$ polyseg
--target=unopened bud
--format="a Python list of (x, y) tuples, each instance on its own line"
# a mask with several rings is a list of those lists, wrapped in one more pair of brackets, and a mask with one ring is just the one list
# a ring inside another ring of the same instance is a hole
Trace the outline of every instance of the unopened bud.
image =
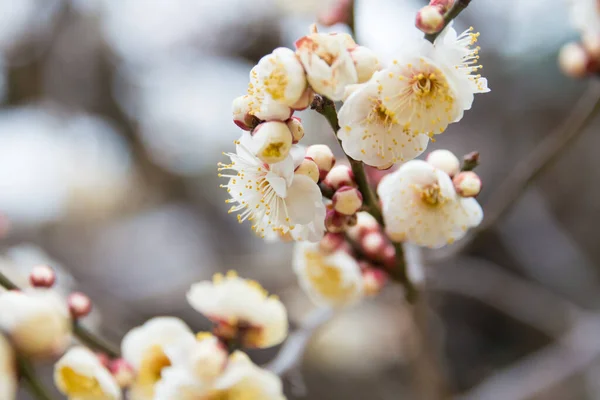
[(111, 361), (109, 365), (109, 370), (115, 379), (118, 385), (122, 388), (126, 388), (130, 386), (133, 382), (135, 377), (135, 373), (132, 367), (128, 362), (121, 358)]
[(373, 296), (379, 294), (386, 284), (388, 280), (388, 275), (385, 271), (371, 267), (368, 267), (363, 270), (363, 285), (364, 293), (368, 296)]
[(82, 318), (86, 316), (91, 312), (92, 306), (90, 298), (86, 295), (80, 292), (74, 292), (68, 296), (67, 300), (67, 304), (72, 317), (76, 319)]
[(370, 259), (374, 259), (376, 260), (381, 259), (383, 252), (388, 244), (384, 236), (381, 232), (376, 231), (372, 231), (363, 236), (360, 241), (360, 245), (363, 251)]
[(365, 211), (356, 213), (357, 219), (357, 224), (351, 228), (347, 230), (347, 233), (350, 238), (355, 241), (359, 241), (363, 236), (370, 232), (379, 232), (380, 229), (379, 224), (375, 218), (369, 213)]
[(374, 51), (364, 46), (357, 46), (352, 49), (350, 53), (356, 67), (358, 78), (358, 83), (364, 83), (370, 80), (375, 72), (381, 69), (379, 61)]
[(347, 222), (348, 216), (339, 213), (333, 209), (329, 209), (326, 214), (325, 221), (325, 225), (327, 232), (334, 233), (340, 233), (345, 231), (347, 227)]
[(582, 46), (574, 42), (564, 45), (561, 49), (559, 55), (559, 65), (563, 73), (571, 77), (578, 78), (583, 77), (587, 74), (588, 66), (590, 62), (590, 58)]
[(253, 129), (260, 122), (257, 118), (250, 114), (250, 106), (252, 101), (253, 101), (251, 96), (246, 95), (237, 97), (233, 102), (232, 107), (233, 120), (236, 125), (242, 129), (248, 131)]
[(294, 110), (296, 110), (300, 111), (305, 109), (309, 107), (312, 103), (316, 94), (314, 92), (310, 87), (305, 90), (303, 94), (297, 102), (293, 104), (291, 108)]
[(467, 154), (463, 157), (463, 163), (461, 167), (461, 171), (470, 171), (474, 169), (479, 165), (480, 159), (480, 155), (478, 151), (474, 151)]
[(428, 154), (426, 161), (431, 165), (443, 171), (451, 177), (457, 174), (460, 170), (460, 161), (451, 151), (442, 149), (440, 150), (436, 150)]
[(277, 121), (271, 121), (260, 124), (252, 133), (252, 149), (260, 160), (268, 164), (276, 163), (284, 160), (288, 155), (292, 145), (292, 135), (286, 123)]
[(319, 170), (316, 163), (310, 158), (305, 158), (298, 167), (295, 171), (295, 174), (304, 175), (310, 177), (316, 184), (319, 180)]
[(444, 17), (442, 13), (438, 7), (429, 5), (422, 8), (418, 11), (415, 23), (416, 27), (423, 32), (427, 34), (438, 33), (444, 26)]
[(334, 252), (339, 249), (345, 242), (345, 238), (343, 234), (337, 233), (333, 233), (328, 232), (324, 236), (319, 243), (321, 250), (326, 253), (330, 253)]
[(293, 144), (296, 144), (304, 137), (305, 133), (304, 128), (301, 122), (301, 119), (297, 117), (291, 117), (286, 123), (292, 135), (292, 140)]
[(363, 203), (362, 195), (358, 189), (350, 186), (343, 186), (334, 193), (332, 200), (333, 202), (333, 208), (338, 212), (345, 215), (352, 215), (356, 213), (361, 207)]
[(463, 197), (475, 197), (480, 193), (482, 185), (481, 180), (478, 175), (474, 172), (470, 171), (461, 172), (453, 178), (453, 182), (457, 193)]
[(326, 176), (324, 180), (325, 185), (329, 187), (334, 190), (336, 190), (343, 186), (356, 186), (354, 180), (354, 176), (353, 172), (349, 166), (343, 165), (337, 165), (331, 169), (331, 170)]
[(382, 253), (382, 261), (385, 266), (390, 269), (396, 268), (396, 262), (397, 264), (396, 255), (396, 251), (393, 245), (392, 244), (388, 244), (385, 248)]
[(429, 4), (430, 6), (434, 6), (438, 8), (441, 13), (444, 14), (454, 5), (455, 0), (431, 0)]
[(56, 275), (53, 269), (46, 265), (40, 265), (32, 268), (29, 277), (30, 282), (33, 287), (44, 288), (49, 288), (53, 286), (56, 280)]
[(98, 360), (102, 365), (108, 369), (110, 365), (111, 361), (108, 355), (104, 353), (100, 352), (95, 353), (95, 354)]
[(308, 147), (306, 152), (306, 156), (312, 159), (317, 165), (319, 169), (320, 179), (324, 179), (326, 175), (330, 172), (333, 167), (335, 163), (335, 158), (330, 148), (326, 145), (320, 144), (312, 145)]

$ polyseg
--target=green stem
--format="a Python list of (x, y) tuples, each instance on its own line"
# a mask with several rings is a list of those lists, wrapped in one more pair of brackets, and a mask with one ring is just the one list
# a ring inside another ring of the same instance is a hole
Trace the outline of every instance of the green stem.
[[(454, 5), (450, 9), (444, 16), (444, 28), (465, 9), (469, 4), (472, 0), (455, 0)], [(425, 35), (425, 39), (433, 43), (437, 37), (443, 29), (438, 32), (434, 33)]]
[(78, 339), (81, 342), (87, 346), (97, 351), (100, 351), (106, 354), (112, 358), (120, 358), (119, 350), (107, 341), (95, 335), (86, 328), (82, 326), (79, 322), (75, 321), (73, 323), (73, 333)]
[(20, 376), (27, 384), (27, 388), (32, 395), (36, 398), (40, 400), (53, 400), (53, 397), (49, 394), (47, 390), (37, 378), (33, 367), (27, 359), (21, 356), (17, 356), (17, 363), (20, 375)]
[[(363, 197), (363, 209), (368, 212), (382, 225), (384, 224), (381, 212), (379, 207), (377, 198), (370, 186), (364, 169), (362, 163), (347, 156), (358, 187)], [(326, 118), (336, 135), (340, 128), (337, 115), (337, 111), (334, 103), (330, 99), (323, 97), (317, 97), (313, 103), (312, 108), (321, 114)], [(338, 137), (338, 141), (341, 146), (341, 142)]]
[[(120, 357), (118, 349), (114, 348), (114, 346), (103, 339), (97, 336), (82, 326), (77, 321), (73, 321), (73, 334), (84, 344), (95, 350), (103, 352), (111, 357), (116, 358)], [(9, 278), (0, 272), (0, 286), (10, 290), (19, 290), (19, 287), (12, 282)]]

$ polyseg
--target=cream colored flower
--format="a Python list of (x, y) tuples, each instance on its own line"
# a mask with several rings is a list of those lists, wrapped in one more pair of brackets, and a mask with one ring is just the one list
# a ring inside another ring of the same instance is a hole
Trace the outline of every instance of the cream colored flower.
[(235, 204), (231, 207), (230, 212), (242, 211), (238, 216), (238, 221), (252, 220), (253, 224), (252, 229), (263, 238), (267, 230), (275, 231), (284, 235), (288, 233), (296, 240), (318, 241), (323, 235), (325, 229), (324, 225), (325, 209), (319, 187), (310, 177), (294, 173), (295, 165), (292, 153), (293, 149), (283, 161), (273, 164), (266, 164), (259, 160), (241, 141), (236, 148), (236, 153), (226, 153), (231, 159), (231, 164), (219, 164), (219, 171), (230, 170), (234, 173), (219, 175), (230, 179), (228, 183), (221, 186), (226, 188), (231, 197), (227, 202)]
[(396, 171), (384, 177), (378, 188), (378, 193), (382, 203), (382, 211), (385, 222), (385, 230), (391, 239), (398, 242), (403, 241), (411, 242), (421, 246), (436, 248), (441, 247), (463, 237), (469, 228), (476, 227), (481, 221), (483, 217), (482, 209), (474, 198), (463, 198), (457, 195), (451, 179), (446, 173), (421, 160), (412, 160), (403, 165)]
[(225, 335), (229, 334), (241, 340), (244, 346), (262, 348), (274, 346), (282, 342), (287, 335), (288, 331), (287, 313), (285, 307), (277, 297), (271, 296), (256, 282), (240, 278), (233, 271), (224, 276), (218, 273), (214, 276), (213, 281), (204, 281), (193, 284), (187, 294), (187, 298), (192, 307), (203, 314), (212, 321), (218, 324), (217, 331)]
[(293, 50), (281, 47), (276, 49), (270, 54), (263, 57), (250, 73), (250, 77), (253, 88), (257, 91), (259, 91), (274, 101), (292, 107), (302, 96), (307, 86), (307, 79), (302, 65)]
[(285, 400), (280, 379), (276, 375), (253, 364), (246, 354), (236, 350), (229, 358), (226, 369), (216, 380), (208, 382), (195, 378), (184, 369), (178, 368), (169, 369), (160, 383), (154, 400)]
[[(357, 45), (348, 34), (324, 33), (319, 33), (314, 30), (311, 34), (303, 37), (296, 41), (297, 54), (306, 72), (309, 83), (314, 91), (333, 100), (342, 100), (346, 86), (358, 83), (359, 79), (356, 66), (350, 52)], [(361, 72), (364, 67), (361, 59)]]
[(123, 358), (130, 363), (136, 373), (136, 379), (130, 390), (129, 397), (134, 400), (148, 400), (153, 398), (155, 385), (160, 380), (163, 369), (171, 365), (171, 361), (166, 353), (166, 347), (180, 342), (194, 340), (194, 334), (182, 320), (172, 317), (157, 317), (149, 320), (144, 324), (129, 331), (123, 339), (121, 346)]
[[(385, 106), (384, 101), (388, 96), (381, 82), (383, 74), (387, 73), (383, 71), (375, 74), (372, 80), (356, 88), (344, 103), (339, 112), (339, 120), (341, 128), (337, 134), (345, 153), (354, 159), (375, 167), (386, 168), (394, 163), (408, 161), (418, 156), (426, 149), (430, 138), (425, 134), (414, 134), (410, 129), (410, 125), (398, 119), (397, 112)], [(399, 85), (395, 82), (390, 82), (395, 87)]]
[(85, 347), (74, 347), (67, 352), (56, 364), (54, 370), (54, 380), (58, 389), (71, 400), (117, 400), (121, 399), (121, 390), (113, 377), (110, 373), (101, 363), (96, 355)]
[(355, 259), (343, 250), (339, 250), (329, 254), (322, 251), (319, 244), (307, 243), (296, 243), (294, 250), (293, 263), (294, 270), (298, 277), (300, 285), (313, 301), (319, 305), (334, 307), (347, 306), (355, 303), (363, 297), (363, 279), (360, 267)]
[(52, 291), (44, 289), (34, 289), (23, 291), (9, 291), (0, 293), (0, 330), (6, 332), (19, 352), (34, 358), (43, 358), (55, 356), (62, 353), (70, 341), (71, 323), (67, 308), (61, 298)]
[(8, 340), (2, 335), (0, 335), (0, 399), (12, 400), (16, 400), (16, 393), (18, 384), (14, 350), (12, 348)]
[(447, 27), (438, 37), (433, 44), (423, 38), (404, 49), (404, 54), (395, 59), (390, 66), (376, 74), (379, 86), (378, 98), (381, 102), (381, 110), (387, 119), (403, 126), (415, 135), (420, 134), (434, 135), (444, 132), (448, 125), (461, 119), (465, 110), (470, 110), (475, 93), (488, 93), (487, 80), (476, 72), (482, 67), (477, 64), (479, 48), (470, 47), (475, 44), (479, 35), (470, 29), (459, 36), (452, 27)]

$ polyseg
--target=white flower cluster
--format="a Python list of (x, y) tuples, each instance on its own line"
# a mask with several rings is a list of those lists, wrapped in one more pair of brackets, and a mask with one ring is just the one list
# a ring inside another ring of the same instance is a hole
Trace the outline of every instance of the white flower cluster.
[(263, 237), (273, 232), (298, 240), (319, 241), (325, 230), (324, 222), (326, 212), (317, 183), (333, 166), (333, 156), (318, 158), (320, 153), (310, 158), (297, 144), (305, 134), (300, 119), (292, 117), (295, 110), (305, 109), (311, 104), (316, 92), (333, 100), (341, 100), (348, 86), (368, 81), (379, 66), (378, 60), (370, 50), (357, 45), (349, 35), (318, 33), (315, 27), (311, 34), (296, 41), (296, 51), (281, 47), (261, 59), (251, 72), (248, 93), (233, 101), (233, 119), (238, 126), (247, 131), (236, 143), (236, 153), (227, 153), (231, 160), (230, 164), (220, 164), (220, 171), (232, 171), (220, 175), (230, 180), (225, 186), (230, 195), (231, 212), (239, 212), (238, 221), (251, 220), (255, 231)]
[(232, 272), (225, 276), (217, 275), (212, 282), (200, 282), (193, 285), (187, 295), (190, 304), (215, 323), (214, 333), (203, 332), (196, 334), (180, 319), (172, 317), (156, 317), (133, 329), (123, 338), (121, 349), (123, 358), (109, 363), (82, 346), (70, 349), (55, 365), (55, 382), (60, 391), (73, 400), (121, 400), (121, 387), (128, 388), (128, 398), (134, 400), (174, 400), (195, 399), (212, 400), (223, 399), (284, 400), (281, 381), (276, 375), (255, 365), (246, 354), (238, 350), (230, 353), (228, 349), (234, 346), (261, 348), (277, 345), (285, 339), (288, 330), (287, 315), (284, 307), (276, 297), (269, 296), (258, 283), (240, 278)]

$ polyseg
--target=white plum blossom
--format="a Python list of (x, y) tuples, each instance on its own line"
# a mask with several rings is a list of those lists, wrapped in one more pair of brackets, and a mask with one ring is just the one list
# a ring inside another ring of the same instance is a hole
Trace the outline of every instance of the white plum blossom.
[(570, 17), (572, 25), (582, 33), (582, 34), (596, 37), (600, 36), (600, 2), (597, 0), (569, 0), (570, 6)]
[(302, 65), (293, 50), (281, 47), (276, 49), (270, 54), (263, 57), (259, 62), (251, 71), (250, 76), (251, 82), (255, 90), (259, 90), (267, 97), (274, 101), (291, 107), (301, 99), (307, 87), (307, 79)]
[(128, 332), (123, 339), (121, 347), (123, 357), (132, 367), (136, 373), (136, 378), (129, 392), (129, 399), (134, 400), (145, 400), (152, 399), (157, 382), (161, 379), (162, 370), (172, 364), (166, 353), (167, 346), (186, 341), (194, 340), (194, 334), (184, 322), (174, 317), (155, 317)]
[(330, 33), (319, 33), (315, 30), (310, 34), (296, 41), (297, 54), (306, 72), (309, 84), (315, 92), (334, 100), (342, 100), (346, 86), (358, 83), (359, 79), (356, 66), (350, 52), (357, 45), (348, 34)]
[(361, 269), (355, 258), (343, 250), (338, 250), (331, 253), (326, 253), (321, 249), (319, 244), (309, 243), (297, 243), (294, 248), (293, 263), (294, 270), (298, 277), (300, 285), (316, 305), (335, 307), (347, 306), (355, 303), (363, 297), (364, 293), (363, 288), (364, 284)]
[(264, 348), (274, 346), (282, 342), (287, 335), (288, 331), (287, 313), (285, 307), (276, 296), (270, 296), (257, 282), (240, 278), (235, 272), (231, 271), (225, 276), (217, 274), (213, 277), (213, 281), (204, 281), (193, 284), (187, 294), (187, 299), (191, 306), (218, 325), (216, 330), (221, 333), (229, 332), (233, 336), (240, 334), (241, 340), (246, 347)]
[(14, 351), (10, 343), (4, 336), (0, 334), (0, 399), (15, 400), (18, 382), (17, 380), (16, 361)]
[(407, 46), (402, 55), (395, 59), (389, 67), (377, 73), (374, 77), (378, 84), (378, 97), (381, 101), (382, 111), (387, 118), (402, 126), (414, 135), (423, 134), (432, 135), (444, 132), (448, 125), (461, 119), (465, 110), (470, 110), (475, 93), (488, 93), (487, 80), (476, 73), (482, 67), (477, 64), (479, 47), (470, 47), (476, 43), (479, 33), (473, 33), (471, 28), (460, 35), (449, 25), (437, 38), (433, 44), (424, 39), (417, 40), (413, 46)]
[(194, 399), (198, 398), (210, 389), (216, 378), (222, 374), (227, 364), (228, 358), (228, 353), (223, 343), (215, 336), (206, 332), (198, 333), (196, 338), (190, 337), (165, 347), (165, 352), (170, 361), (171, 365), (163, 369), (161, 373), (161, 379), (156, 385), (154, 398), (158, 400), (167, 399), (185, 399), (189, 397)]
[[(18, 351), (30, 357), (39, 358), (51, 357), (63, 353), (71, 339), (71, 322), (68, 310), (63, 300), (56, 292), (43, 289), (32, 289), (23, 291), (8, 291), (0, 293), (0, 330), (7, 334)], [(40, 327), (43, 327), (43, 334), (40, 333)]]
[(285, 400), (282, 390), (282, 383), (278, 376), (253, 364), (247, 355), (237, 350), (229, 357), (225, 371), (214, 380), (208, 381), (194, 377), (183, 369), (171, 368), (166, 370), (163, 378), (157, 388), (157, 393), (153, 400), (218, 400), (222, 399), (233, 400)]
[(70, 349), (55, 365), (54, 372), (54, 380), (57, 388), (71, 400), (121, 400), (121, 391), (117, 383), (111, 374), (101, 362), (95, 354), (85, 347), (79, 346)]
[(283, 161), (273, 164), (266, 164), (259, 160), (242, 142), (238, 142), (235, 153), (225, 153), (231, 160), (230, 164), (219, 164), (219, 171), (232, 170), (232, 174), (219, 174), (229, 179), (229, 183), (221, 186), (226, 188), (232, 199), (225, 201), (233, 204), (229, 212), (243, 211), (237, 216), (240, 223), (246, 220), (253, 221), (252, 229), (263, 238), (268, 230), (277, 232), (283, 235), (288, 233), (296, 240), (318, 241), (323, 236), (325, 211), (319, 187), (310, 177), (299, 174), (294, 174), (295, 166), (292, 151)]
[(424, 161), (418, 160), (413, 160), (404, 164), (396, 171), (384, 177), (378, 187), (378, 193), (381, 200), (386, 233), (395, 242), (405, 241), (431, 248), (439, 248), (463, 237), (468, 229), (479, 225), (483, 217), (482, 209), (474, 198), (463, 198), (457, 195), (452, 181), (447, 174)]
[[(430, 137), (425, 134), (414, 134), (410, 129), (410, 124), (398, 119), (397, 115), (398, 111), (393, 110), (384, 104), (385, 99), (389, 99), (389, 94), (384, 92), (384, 88), (381, 83), (382, 75), (388, 72), (384, 71), (375, 73), (371, 81), (356, 88), (351, 95), (347, 98), (339, 112), (340, 129), (337, 134), (345, 153), (354, 159), (379, 168), (386, 168), (397, 162), (403, 162), (413, 159), (425, 151)], [(394, 81), (392, 87), (398, 86)]]

